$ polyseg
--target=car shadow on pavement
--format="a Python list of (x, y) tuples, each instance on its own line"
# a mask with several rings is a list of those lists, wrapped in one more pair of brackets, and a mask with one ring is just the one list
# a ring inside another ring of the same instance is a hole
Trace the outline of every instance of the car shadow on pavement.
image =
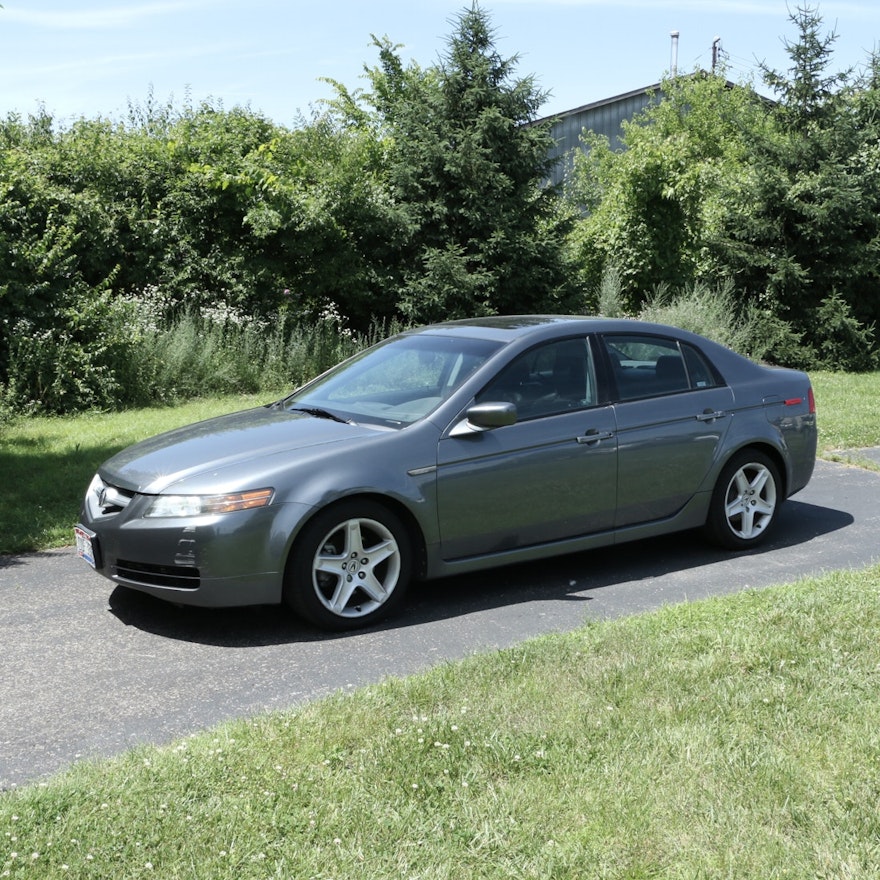
[(588, 602), (592, 597), (587, 592), (617, 584), (650, 580), (661, 583), (664, 577), (708, 566), (751, 570), (752, 566), (742, 566), (741, 559), (770, 556), (837, 531), (854, 523), (852, 514), (790, 499), (782, 510), (775, 534), (761, 547), (742, 553), (730, 553), (707, 544), (698, 533), (686, 532), (666, 536), (415, 584), (403, 609), (392, 618), (368, 629), (344, 633), (320, 632), (306, 625), (283, 606), (263, 606), (223, 609), (182, 607), (118, 586), (109, 597), (109, 610), (124, 624), (167, 638), (222, 647), (244, 648), (293, 643), (320, 642), (432, 623), (519, 604), (542, 602)]

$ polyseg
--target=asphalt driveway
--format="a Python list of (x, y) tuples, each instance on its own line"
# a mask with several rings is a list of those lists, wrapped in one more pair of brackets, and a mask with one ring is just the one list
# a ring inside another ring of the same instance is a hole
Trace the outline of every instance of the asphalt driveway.
[[(349, 689), (477, 652), (506, 646), (541, 633), (570, 630), (587, 621), (638, 613), (662, 605), (792, 581), (803, 576), (880, 561), (879, 474), (841, 463), (818, 462), (812, 484), (783, 507), (774, 541), (755, 552), (733, 556), (706, 546), (697, 535), (686, 534), (427, 584), (413, 590), (405, 613), (375, 629), (351, 634), (317, 634), (277, 607), (230, 610), (181, 609), (111, 586), (75, 557), (71, 549), (0, 559), (0, 637), (3, 647), (0, 687), (0, 790), (33, 781), (81, 759), (111, 755), (142, 742), (164, 743), (225, 720), (292, 706), (339, 689)], [(858, 454), (880, 461), (880, 449)]]

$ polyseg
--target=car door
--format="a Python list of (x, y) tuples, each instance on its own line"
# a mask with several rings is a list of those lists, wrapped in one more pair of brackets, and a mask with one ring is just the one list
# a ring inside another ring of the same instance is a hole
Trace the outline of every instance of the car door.
[(438, 510), (443, 559), (447, 560), (517, 549), (612, 528), (616, 503), (617, 456), (613, 407), (599, 404), (592, 349), (584, 338), (544, 344), (518, 357), (477, 396), (477, 402), (512, 402), (517, 408), (517, 423), (489, 430), (465, 432), (448, 431), (438, 445)]
[(731, 421), (733, 394), (705, 357), (694, 347), (670, 338), (631, 334), (606, 334), (603, 338), (617, 388), (614, 406), (618, 436), (618, 500), (615, 524), (617, 528), (661, 519), (675, 515), (700, 489), (716, 458)]

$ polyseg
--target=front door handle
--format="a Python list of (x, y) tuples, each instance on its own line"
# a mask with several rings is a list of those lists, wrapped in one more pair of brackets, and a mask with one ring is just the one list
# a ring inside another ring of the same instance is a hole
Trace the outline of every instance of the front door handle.
[(604, 440), (608, 440), (614, 438), (614, 432), (608, 431), (600, 431), (596, 429), (590, 429), (583, 435), (576, 438), (578, 444), (585, 445), (594, 445)]

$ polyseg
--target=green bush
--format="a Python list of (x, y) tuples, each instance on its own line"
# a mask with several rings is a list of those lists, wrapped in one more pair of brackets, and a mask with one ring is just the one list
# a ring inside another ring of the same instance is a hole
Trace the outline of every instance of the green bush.
[(809, 353), (804, 350), (792, 328), (771, 311), (752, 304), (743, 306), (744, 299), (738, 296), (732, 282), (726, 279), (713, 287), (699, 281), (675, 293), (662, 286), (646, 302), (639, 316), (643, 319), (672, 325), (706, 336), (754, 359), (793, 366), (809, 366)]
[(811, 334), (816, 361), (815, 366), (821, 369), (855, 372), (867, 372), (877, 368), (878, 359), (874, 343), (874, 328), (860, 323), (853, 315), (849, 305), (837, 291), (828, 296), (816, 311), (816, 316)]
[(71, 305), (56, 310), (49, 327), (39, 327), (27, 317), (17, 320), (10, 335), (8, 378), (2, 397), (4, 406), (15, 411), (59, 414), (97, 408), (112, 408), (143, 403), (149, 398), (146, 372), (141, 356), (146, 338), (139, 324), (136, 305), (129, 300), (115, 299), (106, 291), (98, 294), (86, 293), (73, 297)]
[(873, 325), (865, 326), (853, 315), (850, 305), (835, 291), (813, 312), (804, 334), (782, 317), (780, 305), (769, 295), (754, 300), (737, 291), (729, 278), (713, 286), (700, 281), (678, 290), (664, 284), (658, 285), (637, 314), (628, 308), (621, 272), (610, 263), (605, 266), (600, 283), (584, 298), (584, 310), (589, 313), (595, 309), (604, 317), (638, 317), (644, 320), (680, 327), (713, 339), (756, 360), (799, 369), (863, 372), (877, 369), (880, 358), (875, 342)]
[(154, 337), (152, 353), (155, 389), (162, 399), (233, 393), (272, 393), (301, 384), (379, 338), (386, 330), (379, 324), (369, 334), (358, 334), (346, 328), (344, 319), (329, 306), (317, 322), (305, 326), (281, 315), (275, 322), (250, 318), (230, 310), (220, 312), (188, 312)]
[(147, 291), (140, 297), (111, 297), (109, 293), (54, 314), (52, 329), (40, 329), (24, 318), (17, 323), (11, 346), (9, 376), (0, 398), (0, 407), (9, 412), (60, 414), (95, 409), (108, 410), (202, 397), (207, 395), (277, 393), (302, 383), (399, 328), (396, 324), (375, 323), (366, 333), (353, 332), (332, 304), (326, 306), (316, 322), (305, 324), (283, 314), (274, 321), (248, 316), (225, 305), (190, 311), (168, 320), (166, 310), (158, 291)]

